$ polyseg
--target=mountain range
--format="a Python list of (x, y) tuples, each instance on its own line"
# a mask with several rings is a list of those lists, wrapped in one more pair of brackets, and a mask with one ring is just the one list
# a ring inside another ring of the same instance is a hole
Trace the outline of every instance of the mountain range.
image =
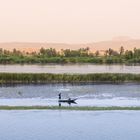
[(55, 48), (56, 50), (67, 49), (76, 49), (89, 47), (92, 52), (99, 50), (100, 51), (104, 51), (110, 48), (115, 49), (113, 50), (119, 51), (120, 47), (123, 46), (125, 50), (133, 50), (135, 48), (140, 48), (140, 39), (126, 39), (122, 40), (118, 39), (112, 39), (114, 40), (107, 41), (95, 42), (91, 43), (79, 44), (75, 44), (59, 43), (45, 43), (29, 42), (8, 42), (0, 43), (0, 48), (7, 49), (7, 50), (11, 50), (15, 48), (22, 51), (29, 51), (27, 52), (38, 51), (41, 47), (48, 48)]

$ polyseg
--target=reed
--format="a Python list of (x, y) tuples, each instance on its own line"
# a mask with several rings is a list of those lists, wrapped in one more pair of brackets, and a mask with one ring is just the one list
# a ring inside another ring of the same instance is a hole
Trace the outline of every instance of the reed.
[(140, 111), (140, 107), (120, 107), (116, 106), (106, 107), (98, 107), (94, 106), (92, 107), (86, 106), (82, 107), (78, 106), (80, 107), (70, 107), (66, 106), (68, 107), (64, 106), (66, 107), (62, 106), (63, 107), (55, 106), (0, 106), (0, 110), (68, 110), (83, 111), (105, 111), (120, 110), (131, 110)]
[(41, 73), (38, 74), (34, 73), (0, 73), (0, 84), (17, 84), (36, 83), (34, 84), (43, 83), (79, 83), (86, 82), (84, 83), (97, 82), (112, 82), (116, 83), (129, 82), (140, 82), (140, 74), (132, 74), (114, 73), (103, 73), (85, 74), (59, 74)]

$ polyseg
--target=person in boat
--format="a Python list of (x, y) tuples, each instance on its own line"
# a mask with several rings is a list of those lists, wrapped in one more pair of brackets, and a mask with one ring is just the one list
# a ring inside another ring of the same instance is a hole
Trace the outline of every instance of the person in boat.
[(71, 98), (68, 98), (68, 102), (72, 101), (71, 100)]
[(61, 100), (61, 93), (59, 93), (58, 96), (59, 96), (59, 100)]

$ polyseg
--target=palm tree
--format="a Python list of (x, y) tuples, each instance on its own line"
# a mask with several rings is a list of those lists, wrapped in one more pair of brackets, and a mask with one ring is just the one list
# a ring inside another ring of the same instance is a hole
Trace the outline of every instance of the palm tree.
[(120, 51), (120, 55), (123, 55), (125, 50), (124, 49), (123, 45), (122, 47), (121, 45)]

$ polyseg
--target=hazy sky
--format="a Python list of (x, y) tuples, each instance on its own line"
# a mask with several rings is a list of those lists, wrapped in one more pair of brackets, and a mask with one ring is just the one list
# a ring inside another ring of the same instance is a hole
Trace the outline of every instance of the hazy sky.
[(140, 38), (140, 0), (0, 0), (0, 42), (15, 41), (42, 42), (57, 42), (74, 43), (78, 43), (83, 42), (81, 43), (91, 42), (110, 39), (115, 36), (130, 36), (133, 38)]

